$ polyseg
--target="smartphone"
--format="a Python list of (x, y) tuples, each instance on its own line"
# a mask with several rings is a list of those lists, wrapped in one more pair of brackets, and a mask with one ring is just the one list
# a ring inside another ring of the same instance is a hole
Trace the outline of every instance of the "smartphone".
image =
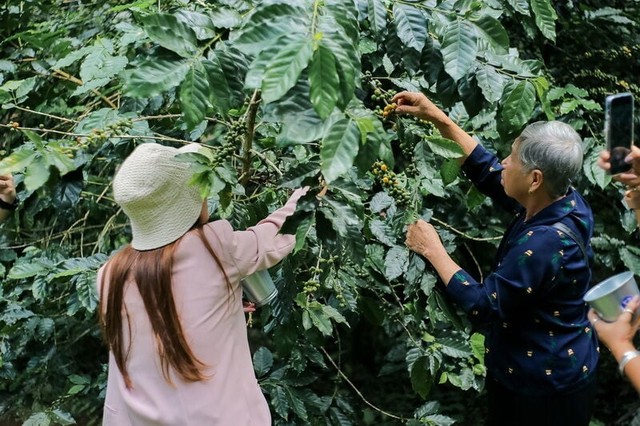
[(607, 145), (607, 149), (610, 153), (610, 161), (611, 167), (608, 173), (615, 174), (630, 170), (631, 165), (624, 162), (624, 158), (629, 154), (633, 140), (633, 118), (634, 108), (633, 97), (631, 93), (620, 93), (607, 96), (605, 100), (605, 136)]

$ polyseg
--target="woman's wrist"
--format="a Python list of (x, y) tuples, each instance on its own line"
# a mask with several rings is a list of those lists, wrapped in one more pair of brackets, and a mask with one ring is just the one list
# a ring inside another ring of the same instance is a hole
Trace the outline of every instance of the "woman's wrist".
[(618, 363), (621, 361), (625, 353), (636, 350), (634, 344), (630, 341), (627, 342), (619, 343), (615, 345), (608, 346), (610, 351)]

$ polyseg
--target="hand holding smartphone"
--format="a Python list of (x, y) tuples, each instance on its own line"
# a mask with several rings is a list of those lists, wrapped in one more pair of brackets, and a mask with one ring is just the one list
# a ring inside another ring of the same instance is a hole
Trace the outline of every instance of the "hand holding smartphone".
[(607, 149), (610, 153), (610, 165), (609, 174), (617, 174), (629, 170), (632, 166), (624, 162), (624, 158), (629, 154), (633, 140), (633, 116), (634, 110), (633, 97), (631, 93), (620, 93), (605, 97), (605, 134)]

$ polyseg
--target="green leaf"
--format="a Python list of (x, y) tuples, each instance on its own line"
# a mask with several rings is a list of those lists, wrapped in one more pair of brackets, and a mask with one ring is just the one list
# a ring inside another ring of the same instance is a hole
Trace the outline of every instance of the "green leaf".
[(140, 19), (147, 34), (152, 40), (161, 46), (176, 53), (182, 57), (189, 58), (193, 56), (197, 51), (197, 38), (194, 32), (187, 23), (178, 20), (175, 16), (166, 14), (152, 14), (141, 17)]
[(210, 16), (202, 13), (181, 9), (175, 15), (178, 20), (183, 23), (195, 33), (197, 40), (204, 40), (212, 38), (216, 36), (215, 26)]
[(278, 52), (266, 68), (264, 78), (262, 84), (262, 97), (265, 103), (273, 102), (281, 98), (290, 89), (296, 84), (302, 72), (307, 66), (313, 54), (313, 47), (311, 41), (307, 39), (300, 39), (291, 43)]
[(0, 174), (4, 174), (20, 172), (30, 164), (34, 159), (37, 153), (32, 147), (23, 146), (0, 161)]
[(385, 260), (385, 269), (384, 274), (387, 280), (391, 281), (399, 277), (407, 271), (409, 263), (409, 250), (405, 247), (395, 246), (388, 251)]
[(440, 174), (443, 182), (445, 186), (450, 184), (454, 182), (457, 178), (460, 167), (459, 163), (453, 159), (447, 159), (442, 165), (440, 170)]
[(192, 130), (205, 119), (207, 113), (211, 107), (209, 100), (209, 83), (201, 66), (193, 66), (187, 74), (180, 87), (180, 101), (183, 114), (188, 130)]
[(380, 220), (373, 220), (369, 225), (369, 229), (375, 238), (382, 243), (390, 247), (396, 246), (396, 239), (393, 234), (392, 229), (384, 222)]
[(598, 166), (597, 161), (599, 157), (599, 150), (592, 150), (587, 157), (583, 163), (583, 171), (585, 175), (591, 184), (596, 185), (602, 189), (604, 189), (611, 181), (611, 175), (607, 173), (601, 168)]
[(209, 59), (206, 59), (201, 62), (205, 70), (209, 83), (209, 90), (210, 96), (209, 100), (215, 107), (217, 112), (222, 115), (227, 115), (230, 108), (231, 93), (228, 81), (219, 57), (216, 53), (212, 51), (209, 56)]
[(428, 367), (430, 362), (426, 356), (422, 356), (416, 360), (411, 367), (411, 372), (410, 372), (412, 388), (424, 399), (429, 395), (433, 382), (433, 377), (430, 372)]
[(39, 274), (43, 273), (47, 270), (45, 266), (38, 262), (33, 262), (29, 263), (21, 263), (17, 264), (11, 268), (7, 277), (7, 278), (12, 279), (20, 279), (32, 277)]
[(306, 423), (308, 423), (308, 416), (306, 408), (303, 400), (299, 397), (297, 392), (293, 388), (289, 387), (287, 389), (290, 403), (292, 408), (294, 412), (300, 419)]
[(310, 98), (313, 105), (314, 109), (323, 120), (327, 118), (335, 108), (339, 95), (339, 79), (336, 67), (335, 58), (331, 50), (322, 44), (320, 44), (314, 53), (309, 72), (310, 88)]
[(387, 10), (384, 2), (379, 0), (368, 0), (367, 3), (368, 17), (371, 29), (377, 40), (382, 40), (387, 30)]
[(398, 3), (394, 3), (393, 12), (396, 29), (398, 37), (405, 45), (419, 52), (423, 50), (428, 34), (428, 23), (420, 8)]
[(555, 43), (556, 36), (555, 23), (557, 16), (555, 9), (550, 0), (531, 0), (530, 5), (535, 17), (535, 21), (537, 26), (545, 37)]
[(323, 44), (331, 50), (336, 59), (336, 67), (340, 80), (340, 88), (341, 96), (339, 96), (337, 104), (339, 108), (345, 109), (354, 96), (358, 74), (360, 70), (360, 54), (356, 48), (353, 40), (347, 38), (345, 34), (338, 32), (333, 29), (328, 29), (324, 35), (323, 40)]
[(496, 53), (505, 54), (509, 47), (509, 38), (507, 32), (498, 20), (488, 15), (483, 15), (478, 18), (470, 21), (475, 27), (480, 36), (493, 48)]
[(329, 318), (324, 311), (323, 307), (320, 303), (316, 302), (311, 302), (307, 310), (310, 319), (312, 323), (323, 335), (328, 336), (332, 335), (333, 328), (332, 324)]
[(500, 117), (503, 122), (507, 127), (510, 132), (518, 132), (531, 118), (535, 105), (535, 88), (533, 84), (528, 81), (521, 81), (508, 95), (502, 104), (502, 109)]
[(348, 326), (349, 324), (344, 316), (336, 309), (329, 305), (323, 305), (322, 309), (323, 309), (324, 314), (331, 319), (338, 323), (345, 324)]
[(323, 140), (320, 153), (322, 162), (321, 167), (322, 173), (327, 183), (330, 183), (337, 178), (350, 169), (358, 152), (360, 136), (358, 127), (353, 120), (345, 118), (337, 122), (332, 126), (327, 135)]
[(619, 249), (620, 258), (625, 266), (636, 275), (640, 275), (640, 249), (632, 246), (626, 246)]
[(272, 353), (268, 349), (264, 347), (260, 347), (253, 355), (253, 364), (255, 372), (257, 377), (261, 377), (267, 374), (271, 369), (273, 365), (273, 357)]
[(298, 33), (302, 34), (303, 29), (307, 31), (310, 26), (308, 12), (303, 8), (301, 4), (288, 4), (283, 2), (270, 4), (264, 3), (258, 3), (254, 13), (244, 20), (245, 24), (238, 32), (237, 38), (232, 42), (244, 52), (250, 55), (255, 55), (272, 44), (274, 40), (278, 39), (285, 34)]
[(21, 426), (49, 426), (51, 423), (51, 421), (46, 413), (42, 412), (38, 412), (31, 415)]
[(526, 16), (530, 16), (529, 8), (529, 4), (528, 0), (507, 0), (507, 1), (515, 11), (521, 14)]
[(455, 142), (451, 140), (438, 136), (429, 136), (424, 139), (428, 146), (431, 151), (436, 154), (445, 158), (449, 159), (453, 159), (463, 157), (464, 153), (461, 147)]
[(127, 96), (140, 98), (157, 96), (179, 85), (184, 79), (190, 68), (189, 63), (185, 61), (178, 61), (155, 58), (145, 61), (125, 75), (124, 91)]
[(77, 168), (73, 160), (63, 153), (53, 149), (51, 149), (44, 152), (48, 164), (56, 168), (62, 176)]
[(537, 96), (540, 101), (542, 108), (545, 113), (547, 120), (555, 120), (555, 115), (552, 110), (550, 102), (548, 96), (550, 85), (549, 81), (545, 77), (541, 76), (531, 80), (535, 87)]
[(76, 424), (76, 422), (72, 415), (69, 413), (60, 409), (56, 408), (51, 413), (53, 417), (54, 420), (59, 424), (64, 426), (68, 425), (72, 425)]
[(459, 340), (454, 339), (450, 337), (444, 337), (438, 340), (441, 345), (440, 350), (445, 354), (452, 357), (457, 358), (466, 358), (471, 355), (469, 346), (465, 341)]
[(46, 158), (42, 155), (38, 155), (27, 167), (25, 171), (25, 177), (24, 182), (25, 186), (28, 191), (34, 191), (44, 185), (48, 181), (50, 174), (49, 164)]
[(289, 405), (287, 395), (285, 389), (281, 386), (274, 386), (270, 392), (271, 398), (271, 404), (274, 408), (275, 412), (281, 417), (286, 420), (288, 419)]
[(110, 79), (124, 69), (128, 63), (128, 58), (121, 56), (112, 56), (110, 52), (103, 47), (95, 47), (91, 53), (87, 55), (80, 68), (80, 77), (85, 84), (92, 80), (99, 79)]
[(456, 20), (447, 26), (441, 42), (443, 48), (441, 48), (445, 70), (455, 81), (460, 80), (470, 69), (475, 59), (477, 51), (477, 43), (474, 30), (467, 21)]

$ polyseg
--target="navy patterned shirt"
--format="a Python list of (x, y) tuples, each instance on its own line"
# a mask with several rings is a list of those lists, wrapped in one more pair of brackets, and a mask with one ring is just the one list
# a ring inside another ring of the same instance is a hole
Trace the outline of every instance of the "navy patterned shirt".
[(480, 283), (463, 270), (458, 271), (447, 284), (446, 292), (469, 316), (485, 335), (485, 362), (489, 375), (507, 388), (520, 394), (539, 395), (576, 390), (590, 381), (597, 366), (599, 354), (598, 342), (586, 315), (588, 308), (582, 299), (590, 284), (591, 275), (589, 259), (585, 259), (577, 242), (551, 225), (560, 221), (584, 240), (589, 258), (593, 256), (589, 242), (593, 229), (593, 217), (589, 205), (577, 191), (570, 189), (566, 196), (548, 206), (526, 221), (524, 208), (506, 194), (500, 181), (502, 166), (495, 156), (479, 144), (463, 164), (464, 172), (480, 191), (492, 198), (494, 205), (499, 205), (515, 215), (499, 246), (493, 271)]

